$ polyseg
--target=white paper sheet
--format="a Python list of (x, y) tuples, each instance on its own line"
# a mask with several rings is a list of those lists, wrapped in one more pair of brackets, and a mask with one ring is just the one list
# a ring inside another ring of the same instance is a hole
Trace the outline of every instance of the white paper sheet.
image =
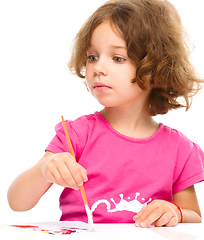
[[(40, 229), (44, 229), (47, 231), (35, 231), (30, 228), (18, 228), (0, 224), (0, 239), (5, 240), (31, 240), (35, 239), (40, 240), (52, 239), (56, 240), (61, 239), (71, 239), (96, 240), (116, 239), (119, 240), (137, 240), (135, 239), (144, 240), (148, 239), (153, 240), (198, 240), (203, 239), (204, 233), (204, 224), (179, 224), (178, 226), (171, 228), (148, 228), (144, 229), (135, 227), (134, 224), (95, 224), (97, 231), (93, 233), (91, 226), (85, 223), (81, 222), (74, 222), (64, 221), (62, 222), (46, 222), (30, 223), (22, 224), (22, 226), (29, 225), (36, 226)], [(69, 229), (76, 230), (76, 232), (66, 235), (59, 235), (57, 234), (54, 236), (48, 233), (50, 231), (59, 230), (62, 229)]]
[[(61, 222), (50, 222), (30, 223), (22, 224), (22, 228), (20, 228), (20, 224), (16, 227), (5, 225), (0, 225), (0, 239), (7, 240), (13, 240), (11, 239), (19, 240), (30, 239), (28, 240), (36, 239), (40, 240), (41, 239), (53, 239), (53, 234), (48, 232), (53, 232), (57, 230), (64, 229), (69, 229), (77, 231), (68, 235), (60, 235), (56, 234), (54, 239), (65, 239), (63, 238), (70, 239), (97, 240), (109, 238), (107, 239), (118, 239), (116, 240), (125, 239), (136, 239), (145, 240), (149, 239), (154, 240), (162, 240), (167, 239), (147, 229), (136, 228), (133, 224), (95, 224), (97, 231), (95, 232), (93, 231), (91, 226), (85, 223), (81, 222), (75, 222), (63, 221)], [(38, 230), (41, 229), (42, 231)], [(32, 227), (28, 226), (34, 226)]]

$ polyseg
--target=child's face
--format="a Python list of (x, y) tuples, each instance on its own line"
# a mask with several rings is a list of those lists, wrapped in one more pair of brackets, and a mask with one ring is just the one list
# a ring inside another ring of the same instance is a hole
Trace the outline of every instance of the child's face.
[(118, 34), (113, 31), (108, 21), (102, 23), (94, 30), (91, 38), (90, 45), (87, 51), (86, 79), (87, 84), (90, 91), (97, 100), (101, 104), (106, 107), (130, 107), (143, 106), (146, 102), (148, 91), (144, 91), (139, 87), (137, 83), (132, 83), (132, 81), (136, 75), (136, 67), (132, 60), (128, 57), (127, 53), (126, 44), (125, 40)]

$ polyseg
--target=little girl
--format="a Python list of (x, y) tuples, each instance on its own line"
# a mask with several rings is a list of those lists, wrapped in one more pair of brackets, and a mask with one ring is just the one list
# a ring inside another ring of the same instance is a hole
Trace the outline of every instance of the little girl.
[(189, 54), (184, 39), (184, 33), (179, 15), (174, 7), (166, 0), (113, 0), (106, 3), (96, 10), (83, 26), (76, 37), (69, 66), (70, 70), (81, 78), (85, 78), (87, 87), (92, 94), (104, 108), (99, 112), (80, 117), (73, 121), (66, 121), (67, 126), (77, 161), (73, 158), (68, 147), (62, 123), (57, 124), (55, 128), (56, 134), (47, 147), (46, 152), (42, 159), (15, 179), (8, 191), (8, 200), (12, 209), (18, 211), (25, 211), (34, 207), (47, 190), (51, 187), (53, 183), (65, 187), (60, 197), (61, 221), (88, 221), (79, 188), (83, 183), (95, 223), (135, 223), (136, 226), (147, 227), (151, 224), (158, 226), (173, 226), (181, 222), (201, 222), (201, 214), (193, 185), (204, 180), (204, 155), (200, 147), (186, 138), (183, 134), (176, 130), (154, 121), (152, 117), (158, 114), (166, 114), (169, 110), (180, 108), (185, 106), (177, 100), (183, 97), (187, 111), (190, 106), (190, 99), (200, 88), (201, 79), (196, 76), (194, 69), (189, 60)]

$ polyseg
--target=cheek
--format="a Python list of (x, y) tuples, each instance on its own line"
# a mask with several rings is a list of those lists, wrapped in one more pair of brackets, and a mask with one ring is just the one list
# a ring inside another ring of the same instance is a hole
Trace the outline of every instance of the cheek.
[(131, 81), (135, 79), (136, 77), (136, 68), (133, 66), (131, 66), (130, 69), (129, 74), (130, 72), (129, 77), (131, 80)]
[(90, 80), (91, 75), (91, 71), (90, 67), (87, 66), (86, 69), (85, 74), (85, 78), (87, 82)]
[(87, 61), (85, 69), (86, 73), (91, 74), (89, 73), (93, 73), (94, 68), (94, 64)]
[(90, 92), (92, 92), (91, 85), (91, 79), (90, 75), (88, 71), (86, 71), (85, 76), (86, 85), (88, 88)]
[(132, 66), (128, 66), (127, 68), (123, 67), (125, 68), (121, 68), (118, 70), (117, 68), (117, 71), (115, 73), (118, 77), (119, 78), (122, 80), (123, 79), (125, 79), (131, 82), (135, 79), (136, 75), (136, 68)]
[(132, 84), (133, 84), (132, 82), (135, 78), (136, 75), (132, 72), (129, 72), (126, 70), (127, 71), (119, 72), (116, 74), (115, 73), (116, 80), (117, 78), (117, 82), (123, 89), (123, 87), (126, 88), (132, 88)]

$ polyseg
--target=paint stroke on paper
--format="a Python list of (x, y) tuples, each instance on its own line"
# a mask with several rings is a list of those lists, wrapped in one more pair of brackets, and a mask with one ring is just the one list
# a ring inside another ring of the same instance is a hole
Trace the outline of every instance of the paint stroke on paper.
[(46, 233), (54, 235), (65, 235), (69, 234), (74, 233), (77, 231), (75, 230), (67, 229), (63, 228), (59, 229), (48, 229), (40, 228), (39, 226), (31, 225), (10, 225), (10, 227), (14, 227), (20, 229), (18, 230), (23, 230), (28, 229), (34, 231), (39, 231), (43, 233)]

